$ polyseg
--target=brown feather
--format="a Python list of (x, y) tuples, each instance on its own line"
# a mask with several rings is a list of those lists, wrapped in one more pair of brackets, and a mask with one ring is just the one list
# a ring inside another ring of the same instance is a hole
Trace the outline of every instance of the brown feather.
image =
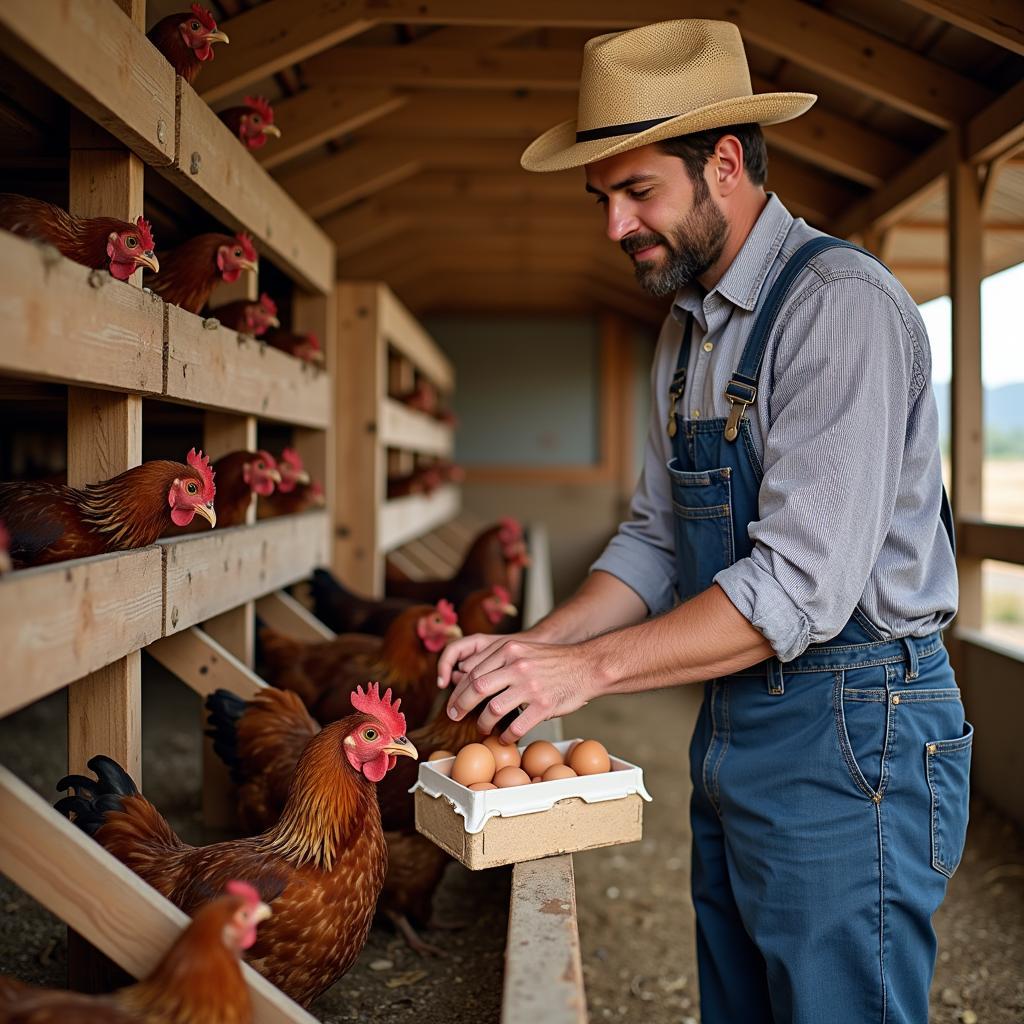
[(236, 239), (229, 235), (217, 233), (205, 233), (190, 239), (160, 256), (161, 273), (149, 277), (147, 285), (165, 301), (197, 314), (201, 311), (208, 301), (213, 290), (221, 281), (221, 272), (217, 265), (217, 250), (222, 245), (236, 245)]

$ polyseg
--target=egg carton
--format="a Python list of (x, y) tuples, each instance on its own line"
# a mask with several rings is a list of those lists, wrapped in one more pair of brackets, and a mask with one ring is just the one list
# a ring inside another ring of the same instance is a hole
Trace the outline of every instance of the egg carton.
[[(636, 794), (649, 803), (652, 799), (644, 786), (642, 768), (611, 755), (611, 772), (493, 790), (474, 791), (452, 780), (448, 775), (454, 762), (454, 757), (419, 764), (417, 781), (409, 792), (421, 791), (432, 798), (445, 797), (456, 813), (464, 819), (464, 831), (472, 835), (483, 831), (488, 821), (497, 817), (508, 818), (547, 811), (561, 801), (577, 798), (588, 804), (594, 804), (621, 799)], [(557, 741), (553, 744), (563, 756), (578, 739)]]

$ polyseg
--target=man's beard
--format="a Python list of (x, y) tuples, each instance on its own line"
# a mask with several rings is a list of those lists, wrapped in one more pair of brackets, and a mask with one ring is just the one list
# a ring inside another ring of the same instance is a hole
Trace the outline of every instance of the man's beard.
[(631, 254), (658, 244), (664, 247), (665, 254), (660, 263), (654, 260), (634, 261), (635, 276), (643, 288), (652, 294), (659, 297), (675, 292), (703, 274), (720, 258), (728, 235), (728, 223), (706, 187), (702, 196), (699, 189), (693, 208), (681, 222), (671, 231), (668, 237), (655, 233), (628, 236), (619, 243), (626, 253)]

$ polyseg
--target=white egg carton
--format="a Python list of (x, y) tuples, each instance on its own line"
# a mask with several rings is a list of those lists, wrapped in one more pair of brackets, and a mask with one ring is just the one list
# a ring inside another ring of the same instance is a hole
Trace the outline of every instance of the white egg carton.
[[(560, 801), (573, 798), (592, 804), (615, 800), (637, 794), (649, 803), (652, 799), (644, 786), (642, 768), (611, 755), (612, 770), (604, 773), (493, 790), (474, 791), (456, 782), (449, 777), (455, 757), (419, 764), (417, 782), (409, 792), (421, 791), (433, 798), (443, 796), (463, 819), (466, 833), (475, 834), (483, 831), (489, 819), (498, 817), (507, 818), (547, 811)], [(578, 740), (570, 739), (553, 743), (562, 755)]]

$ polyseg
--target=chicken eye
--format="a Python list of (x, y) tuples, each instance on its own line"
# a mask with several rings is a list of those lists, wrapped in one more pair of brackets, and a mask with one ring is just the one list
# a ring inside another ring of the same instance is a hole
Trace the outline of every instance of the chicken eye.
[(251, 117), (251, 121), (255, 124), (261, 123), (261, 117), (257, 114), (253, 114)]
[(376, 730), (372, 728), (369, 728), (364, 731), (363, 736), (364, 740), (368, 742), (373, 742), (378, 738), (378, 734)]
[(186, 489), (189, 494), (196, 494), (198, 489), (196, 483), (191, 481), (186, 484)]
[(262, 460), (258, 461), (257, 461), (256, 465), (257, 469), (262, 470), (266, 469), (265, 464)]
[(193, 20), (190, 24), (190, 29), (195, 32), (199, 31), (201, 27), (198, 21)]
[(242, 253), (241, 249), (236, 248), (234, 252), (234, 256), (237, 258), (241, 258), (243, 254)]
[(133, 248), (137, 247), (138, 243), (138, 239), (134, 236), (126, 236), (125, 243), (128, 248)]

